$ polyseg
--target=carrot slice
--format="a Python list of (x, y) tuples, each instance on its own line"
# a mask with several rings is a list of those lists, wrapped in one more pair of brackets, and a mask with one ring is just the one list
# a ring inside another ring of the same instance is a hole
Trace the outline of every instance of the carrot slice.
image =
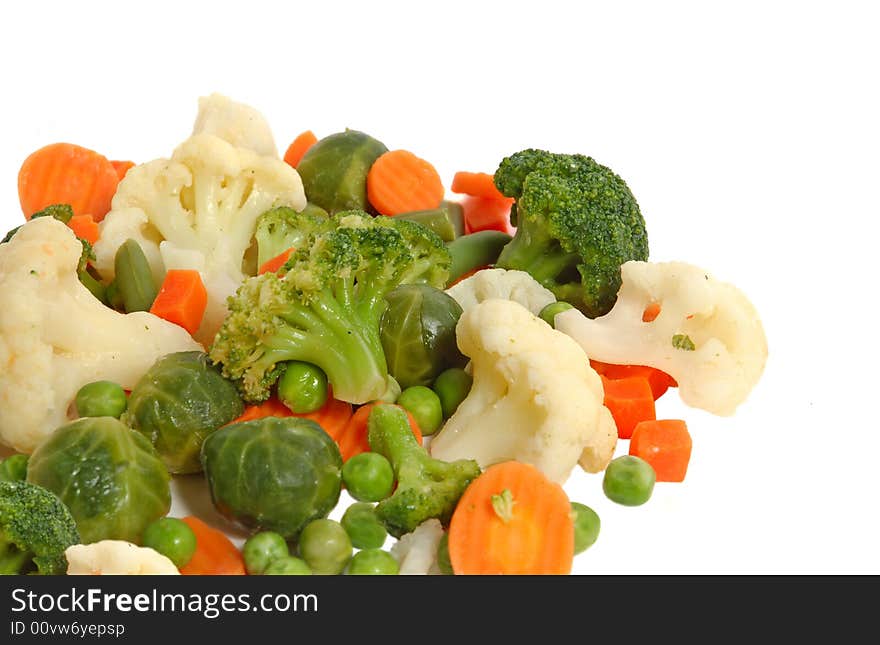
[(513, 199), (507, 197), (496, 188), (494, 181), (494, 175), (488, 173), (460, 171), (454, 174), (451, 186), (451, 191), (455, 193), (498, 200), (503, 202), (512, 203)]
[(273, 258), (270, 259), (265, 262), (259, 267), (258, 274), (261, 274), (269, 272), (274, 273), (278, 272), (291, 256), (295, 249), (291, 247)]
[(458, 503), (451, 519), (448, 534), (448, 549), (453, 571), (459, 575), (490, 574), (507, 574), (526, 575), (570, 573), (574, 554), (574, 531), (570, 502), (562, 487), (549, 479), (533, 465), (516, 461), (506, 461), (488, 467), (467, 488)]
[(353, 412), (353, 406), (349, 403), (333, 398), (331, 391), (325, 404), (318, 410), (308, 413), (294, 413), (274, 395), (262, 403), (247, 406), (242, 414), (230, 423), (243, 422), (270, 416), (279, 417), (289, 417), (294, 416), (311, 419), (317, 423), (332, 437), (341, 435)]
[(492, 198), (473, 196), (465, 196), (460, 202), (463, 210), (463, 214), (465, 234), (486, 230), (495, 230), (507, 233), (513, 233), (513, 228), (510, 223), (510, 210), (514, 200), (505, 198), (504, 201)]
[[(355, 410), (346, 424), (341, 428), (337, 426), (333, 431), (328, 430), (329, 435), (338, 443), (344, 462), (359, 453), (371, 451), (367, 436), (367, 424), (370, 412), (378, 402), (370, 402), (360, 406)], [(414, 417), (407, 411), (410, 426), (419, 444), (423, 444), (423, 436)]]
[(62, 203), (69, 204), (75, 214), (90, 214), (98, 223), (111, 208), (111, 201), (120, 178), (113, 165), (107, 158), (92, 150), (71, 143), (54, 143), (39, 149), (29, 155), (22, 164), (18, 177), (18, 190), (21, 208), (26, 218), (50, 205)]
[(229, 424), (249, 421), (272, 416), (277, 417), (284, 417), (293, 416), (293, 412), (276, 397), (273, 396), (263, 402), (258, 404), (253, 404), (246, 406), (242, 414), (238, 417), (232, 420)]
[(179, 569), (182, 575), (246, 575), (246, 570), (242, 554), (232, 541), (221, 531), (210, 526), (200, 519), (194, 516), (186, 516), (181, 519), (192, 529), (196, 536), (196, 550), (188, 563)]
[(664, 419), (639, 422), (634, 428), (629, 447), (629, 454), (642, 458), (653, 466), (656, 476), (656, 481), (669, 482), (680, 482), (685, 479), (692, 450), (692, 439), (684, 420), (676, 419)]
[(318, 140), (315, 134), (310, 130), (306, 130), (295, 137), (288, 147), (284, 155), (283, 160), (292, 167), (296, 168), (303, 156), (310, 147), (315, 144)]
[(609, 409), (616, 424), (619, 439), (627, 439), (631, 437), (636, 424), (643, 421), (656, 419), (655, 403), (652, 390), (647, 379), (641, 376), (633, 376), (628, 378), (614, 379), (602, 378), (604, 389), (604, 405)]
[(95, 244), (98, 240), (100, 236), (100, 230), (97, 223), (91, 215), (87, 214), (73, 215), (67, 224), (73, 231), (78, 238), (88, 241), (91, 244)]
[(133, 161), (112, 160), (110, 163), (112, 164), (117, 173), (118, 179), (121, 181), (124, 177), (129, 169), (135, 166)]
[(677, 383), (671, 376), (660, 370), (649, 366), (633, 365), (622, 365), (606, 363), (590, 359), (590, 365), (599, 374), (613, 380), (637, 376), (641, 376), (647, 379), (651, 388), (655, 401), (665, 393), (669, 387), (677, 387)]
[(181, 326), (192, 335), (197, 331), (201, 323), (207, 304), (207, 291), (198, 271), (190, 269), (171, 269), (167, 271), (158, 293), (150, 309), (150, 313)]
[(368, 202), (382, 215), (395, 215), (408, 212), (438, 208), (443, 200), (445, 191), (440, 177), (434, 166), (407, 150), (398, 149), (385, 152), (375, 160), (367, 174), (366, 185)]

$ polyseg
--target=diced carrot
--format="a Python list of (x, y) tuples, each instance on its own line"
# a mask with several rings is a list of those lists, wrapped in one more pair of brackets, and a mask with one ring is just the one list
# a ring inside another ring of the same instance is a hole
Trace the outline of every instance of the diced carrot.
[(246, 575), (246, 570), (242, 554), (232, 541), (223, 532), (208, 525), (200, 519), (194, 516), (186, 516), (181, 519), (192, 529), (196, 536), (196, 550), (188, 563), (179, 569), (182, 575)]
[(21, 207), (26, 218), (52, 204), (69, 204), (76, 215), (89, 214), (99, 223), (109, 210), (120, 178), (113, 165), (107, 158), (92, 150), (71, 143), (53, 143), (37, 150), (29, 155), (22, 164), (18, 177), (18, 190)]
[(620, 439), (630, 439), (635, 426), (641, 421), (652, 420), (656, 419), (655, 403), (652, 390), (647, 379), (642, 376), (635, 376), (618, 379), (609, 379), (603, 376), (602, 380), (604, 388), (604, 404), (610, 411), (615, 421)]
[(159, 291), (150, 308), (150, 313), (181, 326), (191, 334), (195, 334), (201, 323), (207, 304), (207, 291), (198, 271), (190, 269), (170, 269), (166, 273)]
[(599, 374), (613, 380), (637, 376), (645, 377), (649, 382), (655, 401), (665, 393), (669, 387), (677, 387), (676, 381), (666, 373), (653, 367), (637, 365), (620, 365), (600, 362), (590, 359), (590, 365)]
[(514, 230), (510, 223), (510, 210), (514, 200), (510, 199), (500, 200), (493, 198), (471, 196), (467, 195), (460, 202), (463, 209), (463, 213), (465, 234), (486, 230), (495, 230), (511, 234)]
[[(341, 428), (337, 426), (334, 431), (327, 431), (338, 444), (344, 461), (346, 461), (357, 454), (370, 451), (370, 447), (367, 437), (367, 424), (370, 412), (377, 402), (371, 402), (359, 406), (353, 413), (348, 422)], [(409, 422), (415, 436), (419, 444), (423, 444), (423, 436), (413, 415), (407, 410)]]
[(645, 307), (642, 317), (642, 321), (646, 323), (653, 322), (657, 317), (660, 314), (661, 308), (659, 303), (651, 303)]
[(286, 163), (294, 168), (296, 168), (303, 156), (310, 147), (315, 144), (318, 140), (315, 134), (310, 130), (306, 130), (295, 137), (288, 147), (283, 158)]
[(111, 163), (116, 171), (118, 177), (120, 181), (124, 178), (127, 172), (131, 168), (135, 166), (134, 162), (125, 160), (112, 160)]
[(78, 215), (73, 215), (67, 224), (73, 231), (78, 238), (85, 240), (91, 244), (95, 244), (98, 240), (100, 236), (100, 230), (97, 223), (91, 215), (87, 214), (82, 214)]
[(262, 403), (247, 406), (242, 414), (230, 423), (249, 421), (270, 416), (279, 417), (289, 417), (294, 416), (311, 419), (317, 423), (332, 437), (341, 436), (353, 413), (353, 406), (349, 403), (333, 398), (331, 390), (328, 394), (328, 399), (320, 409), (309, 413), (294, 413), (274, 395)]
[(444, 196), (445, 190), (440, 177), (433, 165), (407, 150), (398, 149), (385, 152), (374, 161), (367, 174), (366, 185), (368, 202), (382, 215), (396, 215), (409, 212), (439, 208)]
[(277, 417), (284, 417), (293, 416), (293, 412), (276, 397), (273, 396), (263, 402), (258, 404), (253, 404), (246, 406), (242, 414), (229, 423), (238, 423), (272, 416)]
[(258, 273), (261, 274), (269, 272), (273, 273), (278, 272), (291, 256), (295, 249), (292, 246), (275, 257), (268, 260), (259, 267)]
[(512, 203), (512, 199), (507, 197), (496, 188), (494, 181), (494, 176), (488, 173), (460, 171), (455, 173), (451, 186), (451, 191), (455, 193), (498, 200), (503, 202)]
[(460, 499), (452, 516), (448, 533), (448, 550), (453, 572), (458, 575), (490, 574), (545, 575), (560, 575), (570, 573), (574, 555), (574, 530), (570, 500), (560, 485), (550, 480), (537, 468), (524, 462), (506, 461), (489, 466), (469, 485)]
[(656, 481), (669, 482), (680, 482), (685, 479), (692, 450), (692, 439), (684, 420), (676, 419), (640, 421), (634, 428), (629, 446), (629, 454), (642, 458), (652, 466), (656, 475)]

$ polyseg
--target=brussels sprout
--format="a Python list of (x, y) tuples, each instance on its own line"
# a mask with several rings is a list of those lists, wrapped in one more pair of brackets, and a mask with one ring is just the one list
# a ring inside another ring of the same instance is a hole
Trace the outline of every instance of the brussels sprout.
[(209, 363), (207, 354), (197, 351), (171, 353), (157, 361), (143, 376), (133, 388), (122, 420), (149, 439), (171, 473), (196, 473), (201, 471), (200, 456), (201, 445), (206, 437), (220, 427), (235, 419), (243, 412), (244, 406), (236, 387)]
[(295, 539), (304, 526), (312, 520), (326, 517), (335, 506), (340, 496), (342, 483), (342, 458), (337, 444), (315, 421), (300, 417), (266, 417), (260, 419), (230, 424), (211, 434), (203, 444), (201, 457), (214, 505), (222, 515), (251, 529), (275, 531), (288, 540)]
[(347, 129), (343, 132), (335, 133), (323, 138), (311, 146), (297, 165), (297, 170), (302, 180), (304, 190), (310, 202), (322, 208), (331, 214), (342, 211), (354, 209), (371, 211), (366, 192), (366, 177), (374, 161), (388, 149), (385, 145), (367, 134), (356, 130)]
[(390, 374), (397, 380), (403, 389), (417, 385), (429, 386), (438, 374), (450, 367), (464, 366), (468, 360), (459, 350), (456, 343), (455, 328), (462, 311), (460, 305), (450, 296), (443, 291), (424, 284), (405, 284), (397, 287), (386, 296), (388, 305), (380, 321), (380, 335)]
[(53, 491), (71, 511), (84, 544), (113, 538), (137, 543), (147, 525), (168, 513), (171, 504), (170, 475), (148, 440), (112, 416), (80, 418), (55, 430), (31, 455), (28, 464), (27, 481)]

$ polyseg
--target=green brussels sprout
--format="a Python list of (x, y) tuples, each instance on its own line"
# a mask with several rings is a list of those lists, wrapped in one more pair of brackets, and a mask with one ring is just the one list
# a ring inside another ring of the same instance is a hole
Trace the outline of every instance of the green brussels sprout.
[(383, 143), (364, 133), (356, 130), (346, 129), (345, 131), (329, 135), (314, 143), (303, 156), (297, 167), (305, 192), (310, 202), (322, 208), (331, 214), (347, 210), (372, 211), (367, 198), (366, 177), (374, 161), (388, 149)]
[(142, 533), (150, 523), (167, 514), (171, 507), (170, 475), (151, 444), (144, 436), (132, 430), (116, 418), (106, 416), (81, 418), (58, 428), (31, 454), (28, 464), (27, 481), (45, 488), (56, 494), (71, 511), (84, 544), (110, 538), (138, 543)]
[(214, 431), (238, 417), (244, 411), (244, 405), (234, 384), (222, 376), (219, 370), (209, 363), (207, 354), (196, 350), (168, 354), (157, 361), (142, 377), (133, 388), (122, 420), (148, 438), (171, 473), (197, 473), (201, 471), (200, 452), (204, 439)]
[(276, 532), (288, 540), (295, 539), (306, 524), (313, 520), (326, 517), (338, 502), (342, 485), (342, 458), (337, 444), (315, 421), (301, 417), (267, 417), (230, 424), (211, 434), (203, 444), (201, 458), (214, 506), (225, 517), (251, 529)]
[(457, 348), (455, 329), (462, 312), (460, 305), (450, 296), (441, 290), (424, 284), (405, 284), (395, 288), (386, 297), (388, 305), (380, 320), (380, 337), (390, 373), (399, 383), (403, 389), (417, 385), (430, 386), (436, 377), (447, 368), (464, 366), (468, 360)]

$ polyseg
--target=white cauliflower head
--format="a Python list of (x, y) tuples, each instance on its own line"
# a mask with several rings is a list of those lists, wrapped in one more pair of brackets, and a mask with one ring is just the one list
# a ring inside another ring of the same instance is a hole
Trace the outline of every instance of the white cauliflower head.
[(129, 390), (155, 361), (170, 352), (203, 349), (183, 328), (146, 312), (120, 314), (99, 302), (77, 278), (77, 267), (82, 251), (82, 245), (70, 228), (54, 218), (46, 217), (31, 220), (19, 229), (10, 242), (0, 245), (0, 441), (20, 452), (29, 453), (54, 430), (71, 419), (70, 408), (78, 389), (86, 383), (107, 379)]
[(499, 461), (516, 460), (533, 464), (554, 482), (563, 483), (577, 463), (591, 472), (602, 471), (613, 455), (617, 439), (617, 430), (610, 413), (604, 406), (601, 379), (591, 367), (583, 350), (569, 337), (556, 330), (521, 305), (510, 300), (488, 299), (466, 310), (459, 320), (456, 330), (459, 349), (472, 360), (473, 383), (469, 394), (430, 443), (431, 456), (448, 461), (465, 458), (474, 459), (484, 468)]
[(235, 101), (217, 92), (205, 97), (199, 98), (199, 110), (194, 125), (192, 134), (204, 133), (214, 135), (226, 141), (235, 147), (250, 150), (262, 156), (279, 157), (275, 141), (268, 123), (261, 113), (249, 106)]
[[(109, 212), (102, 223), (102, 236), (95, 246), (99, 271), (106, 271), (119, 246), (125, 241), (120, 234), (104, 237), (103, 233), (119, 226), (148, 247), (145, 251), (154, 273), (163, 275), (166, 269), (194, 269), (200, 272), (208, 294), (208, 301), (202, 324), (194, 337), (209, 346), (227, 313), (226, 302), (246, 276), (247, 255), (252, 246), (257, 217), (274, 206), (285, 205), (300, 211), (307, 203), (299, 173), (275, 155), (260, 154), (266, 147), (261, 126), (249, 134), (255, 112), (250, 108), (236, 104), (214, 108), (217, 99), (210, 99), (201, 106), (208, 112), (197, 119), (197, 132), (175, 149), (170, 159), (158, 159), (131, 168), (119, 184)], [(147, 222), (142, 222), (132, 214), (132, 210), (144, 213)], [(240, 128), (245, 132), (240, 138), (232, 135)], [(158, 244), (160, 263), (152, 249)], [(116, 218), (124, 218), (124, 223), (119, 225)]]
[[(685, 404), (719, 415), (731, 415), (747, 397), (763, 372), (768, 353), (767, 339), (756, 309), (743, 293), (733, 285), (717, 280), (702, 268), (682, 262), (655, 263), (631, 260), (621, 267), (622, 283), (615, 305), (609, 313), (596, 319), (589, 319), (576, 310), (568, 310), (556, 315), (554, 321), (556, 328), (574, 338), (592, 359), (609, 363), (646, 365), (666, 372), (677, 381), (680, 397)], [(643, 314), (649, 305), (659, 305), (660, 313), (653, 321), (643, 322)]]
[(120, 540), (104, 540), (92, 543), (75, 545), (66, 548), (65, 555), (68, 561), (67, 575), (180, 575), (179, 571), (170, 559), (151, 548), (138, 546), (129, 542)]
[(545, 306), (557, 301), (555, 296), (528, 273), (524, 271), (498, 268), (492, 268), (481, 270), (445, 290), (465, 311), (482, 301), (493, 298), (516, 301), (537, 316)]

